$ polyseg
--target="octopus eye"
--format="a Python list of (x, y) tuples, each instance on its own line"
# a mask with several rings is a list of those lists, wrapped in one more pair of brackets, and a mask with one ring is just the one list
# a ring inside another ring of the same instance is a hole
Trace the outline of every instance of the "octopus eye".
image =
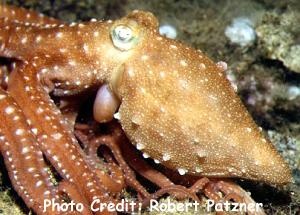
[(112, 30), (111, 35), (111, 36), (114, 46), (123, 51), (129, 50), (129, 49), (133, 48), (137, 41), (134, 30), (131, 28), (127, 26), (123, 25), (118, 25)]

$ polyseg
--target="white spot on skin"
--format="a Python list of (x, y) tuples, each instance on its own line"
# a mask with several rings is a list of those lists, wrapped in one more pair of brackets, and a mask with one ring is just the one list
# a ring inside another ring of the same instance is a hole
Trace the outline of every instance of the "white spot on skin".
[(203, 158), (207, 156), (207, 154), (203, 151), (198, 151), (197, 154), (198, 157)]
[(29, 147), (25, 147), (23, 148), (21, 153), (24, 154), (28, 153), (29, 151)]
[(185, 60), (180, 60), (180, 65), (186, 67), (188, 65)]
[(181, 175), (185, 175), (188, 171), (187, 170), (183, 168), (179, 168), (178, 171), (179, 174)]
[(89, 51), (89, 48), (87, 44), (84, 44), (83, 47), (84, 51), (87, 52)]
[(50, 194), (50, 191), (48, 190), (44, 192), (45, 197), (46, 196)]
[(145, 147), (143, 144), (139, 143), (138, 144), (137, 142), (136, 147), (138, 150), (143, 150)]
[(162, 72), (160, 72), (160, 77), (163, 78), (165, 77), (165, 72), (160, 71)]
[(144, 61), (149, 59), (149, 56), (147, 55), (142, 55), (141, 59)]
[(149, 154), (145, 153), (143, 153), (142, 156), (147, 159), (148, 158), (150, 157)]
[(42, 69), (41, 69), (40, 73), (43, 74), (47, 73), (48, 71), (48, 69), (44, 68)]
[(166, 113), (166, 109), (164, 107), (160, 107), (160, 112), (162, 113)]
[(170, 155), (166, 153), (167, 154), (163, 154), (163, 161), (169, 161), (171, 157)]
[(66, 51), (66, 49), (65, 48), (61, 48), (58, 50), (62, 53), (65, 53)]
[(37, 128), (32, 128), (31, 130), (36, 136), (38, 132)]
[(57, 34), (56, 32), (56, 38), (62, 38), (63, 37), (63, 33), (62, 32), (58, 32)]
[(115, 119), (120, 120), (121, 118), (121, 116), (119, 112), (118, 112), (113, 115)]
[(142, 119), (141, 120), (141, 115), (139, 114), (135, 114), (132, 118), (131, 120), (133, 124), (137, 125), (141, 125)]
[(129, 77), (134, 77), (134, 71), (131, 69), (129, 69), (128, 72)]
[(23, 37), (21, 40), (22, 45), (23, 44), (27, 43), (27, 39), (28, 41), (27, 37)]
[(52, 68), (56, 71), (60, 70), (59, 69), (59, 66), (56, 65)]
[(24, 132), (24, 130), (22, 129), (17, 129), (15, 133), (17, 135), (22, 135)]
[(44, 182), (40, 180), (40, 182), (39, 180), (36, 184), (36, 187), (38, 187), (42, 185), (43, 183)]
[(99, 36), (99, 32), (97, 31), (96, 30), (93, 34), (94, 37), (98, 37)]
[(196, 167), (195, 169), (196, 173), (198, 173), (202, 172), (202, 171), (201, 167)]
[(209, 95), (208, 97), (215, 101), (217, 101), (218, 100), (216, 96), (212, 95)]
[(76, 65), (76, 62), (74, 60), (70, 60), (68, 63), (69, 65), (74, 66)]
[(179, 82), (179, 86), (183, 89), (187, 89), (188, 87), (188, 82), (185, 80), (181, 79), (177, 82)]
[(57, 140), (61, 139), (61, 138), (63, 135), (59, 133), (54, 134), (50, 135), (55, 139)]
[(28, 86), (26, 86), (25, 89), (26, 92), (29, 92), (30, 91), (30, 87)]
[(5, 110), (5, 113), (10, 114), (12, 114), (15, 110), (12, 106), (8, 106)]
[(204, 63), (200, 63), (199, 68), (201, 70), (205, 70), (206, 68), (205, 64)]
[(42, 39), (43, 38), (39, 35), (38, 35), (35, 40), (38, 44)]
[(77, 23), (73, 22), (68, 26), (73, 27), (77, 25)]
[(30, 167), (30, 169), (29, 167), (27, 171), (30, 173), (31, 173), (36, 169), (32, 167)]
[(48, 136), (44, 134), (44, 135), (41, 136), (41, 138), (46, 139), (48, 138)]
[(142, 94), (145, 94), (146, 92), (145, 88), (141, 87), (140, 90)]
[(37, 110), (37, 113), (40, 114), (44, 112), (44, 111), (40, 106)]

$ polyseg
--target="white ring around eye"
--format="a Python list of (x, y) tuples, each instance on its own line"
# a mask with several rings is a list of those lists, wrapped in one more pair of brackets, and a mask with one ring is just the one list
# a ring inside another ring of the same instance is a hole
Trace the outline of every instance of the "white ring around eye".
[(131, 49), (135, 44), (136, 43), (136, 39), (133, 31), (130, 27), (123, 25), (119, 25), (114, 28), (111, 33), (111, 36), (114, 46), (123, 51)]

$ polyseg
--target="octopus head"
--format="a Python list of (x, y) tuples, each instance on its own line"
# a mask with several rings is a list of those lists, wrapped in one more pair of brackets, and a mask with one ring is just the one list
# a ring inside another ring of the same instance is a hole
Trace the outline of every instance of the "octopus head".
[(222, 69), (200, 51), (192, 48), (178, 41), (162, 37), (158, 32), (158, 21), (151, 13), (135, 11), (126, 17), (113, 23), (110, 29), (111, 49), (107, 51), (107, 60), (110, 64), (111, 73), (107, 81), (110, 90), (120, 102), (116, 116), (120, 122), (127, 136), (142, 154), (146, 158), (150, 157), (157, 163), (161, 163), (167, 167), (178, 171), (181, 175), (186, 174), (199, 175), (211, 177), (237, 177), (277, 184), (288, 183), (291, 179), (289, 168), (284, 161), (254, 122), (227, 79)]

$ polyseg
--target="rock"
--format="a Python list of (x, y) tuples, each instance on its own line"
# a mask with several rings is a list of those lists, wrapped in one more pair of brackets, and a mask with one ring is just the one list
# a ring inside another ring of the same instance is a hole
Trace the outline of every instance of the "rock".
[(267, 58), (280, 61), (290, 70), (295, 72), (300, 73), (300, 45), (299, 40), (300, 28), (298, 28), (300, 21), (300, 14), (288, 9), (287, 11), (281, 14), (277, 12), (267, 12), (264, 16), (261, 22), (256, 29), (256, 31), (258, 38), (258, 42), (259, 48), (264, 56)]

